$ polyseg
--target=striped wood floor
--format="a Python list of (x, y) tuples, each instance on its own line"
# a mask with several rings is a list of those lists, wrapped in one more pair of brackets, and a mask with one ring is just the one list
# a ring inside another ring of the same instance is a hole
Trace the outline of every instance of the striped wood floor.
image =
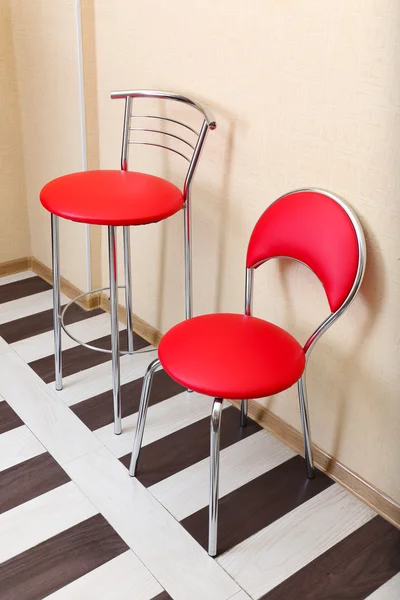
[[(238, 427), (238, 411), (227, 404), (222, 418), (219, 553), (215, 562), (205, 553), (207, 534), (209, 427), (210, 399), (187, 392), (162, 372), (155, 375), (137, 482), (129, 478), (126, 470), (134, 432), (143, 374), (154, 353), (122, 358), (123, 406), (123, 435), (113, 435), (110, 357), (77, 346), (64, 336), (64, 388), (60, 393), (54, 390), (51, 286), (29, 272), (0, 278), (0, 600), (72, 599), (76, 598), (156, 600), (243, 600), (247, 598), (277, 600), (398, 600), (400, 596), (400, 532), (320, 472), (312, 482), (305, 479), (305, 461), (253, 422), (243, 431)], [(101, 310), (86, 312), (75, 305), (67, 319), (77, 337), (109, 347), (108, 316)], [(136, 335), (137, 349), (147, 343)], [(121, 329), (121, 344), (125, 344), (125, 331)]]

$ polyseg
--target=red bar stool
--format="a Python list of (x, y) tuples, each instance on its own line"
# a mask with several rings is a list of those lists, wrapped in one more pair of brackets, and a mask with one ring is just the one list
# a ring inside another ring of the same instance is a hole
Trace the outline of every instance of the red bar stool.
[[(255, 399), (276, 394), (287, 389), (297, 382), (308, 478), (314, 477), (314, 467), (305, 380), (306, 363), (315, 344), (325, 332), (347, 309), (358, 292), (364, 275), (366, 260), (365, 238), (360, 223), (352, 210), (343, 200), (325, 191), (306, 189), (289, 193), (276, 200), (263, 214), (253, 230), (247, 250), (245, 297), (245, 314), (213, 314), (196, 317), (178, 324), (166, 333), (159, 346), (159, 357), (150, 364), (144, 379), (129, 474), (135, 476), (141, 447), (152, 379), (155, 371), (161, 366), (175, 381), (195, 391), (215, 398), (211, 416), (210, 445), (210, 488), (208, 553), (214, 557), (217, 552), (219, 462), (220, 430), (223, 398), (242, 400), (240, 426), (246, 425), (248, 399)], [(303, 347), (288, 332), (269, 322), (251, 316), (254, 270), (270, 259), (283, 257), (296, 260), (306, 265), (317, 275), (325, 289), (331, 313), (315, 331)]]
[[(121, 434), (121, 410), (120, 355), (118, 328), (118, 290), (116, 245), (117, 227), (123, 227), (125, 283), (125, 292), (127, 319), (128, 355), (144, 351), (133, 348), (130, 249), (130, 226), (154, 223), (170, 217), (183, 208), (184, 216), (185, 296), (186, 318), (192, 317), (192, 292), (190, 194), (192, 181), (208, 131), (216, 127), (214, 117), (208, 109), (192, 99), (173, 93), (148, 90), (111, 92), (112, 99), (125, 99), (121, 161), (121, 170), (102, 170), (73, 173), (56, 179), (45, 185), (40, 194), (41, 203), (51, 213), (54, 319), (55, 365), (55, 383), (57, 391), (62, 389), (62, 363), (61, 328), (72, 338), (64, 323), (64, 313), (76, 298), (61, 312), (59, 254), (59, 217), (86, 224), (104, 225), (108, 227), (110, 287), (90, 291), (80, 297), (110, 288), (111, 338), (111, 350), (94, 347), (73, 338), (77, 342), (95, 350), (112, 353), (112, 367), (114, 418), (114, 430), (116, 434)], [(128, 152), (130, 144), (150, 146), (167, 150), (189, 162), (182, 190), (165, 179), (140, 172), (128, 171)], [(137, 104), (144, 99), (165, 100), (182, 103), (200, 113), (203, 122), (198, 132), (192, 125), (158, 114), (132, 113), (133, 100)], [(161, 124), (170, 125), (179, 129), (179, 135), (162, 130)], [(154, 134), (168, 137), (171, 145), (165, 145), (164, 138), (160, 138), (160, 143), (154, 142)], [(145, 127), (132, 126), (139, 118), (151, 124)], [(152, 135), (148, 140), (136, 139), (140, 132)], [(159, 126), (152, 127), (153, 120), (158, 120)]]

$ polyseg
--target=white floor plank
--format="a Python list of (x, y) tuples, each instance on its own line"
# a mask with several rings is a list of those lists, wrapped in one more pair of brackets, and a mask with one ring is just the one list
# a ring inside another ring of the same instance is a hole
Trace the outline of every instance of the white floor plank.
[(365, 599), (367, 600), (399, 600), (400, 596), (400, 572), (392, 578), (372, 594)]
[(51, 537), (94, 515), (98, 512), (95, 508), (72, 481), (47, 493), (37, 497), (0, 515), (0, 537), (1, 541), (0, 552), (0, 562), (5, 561)]
[(0, 356), (8, 352), (12, 351), (11, 347), (8, 344), (4, 339), (5, 338), (0, 337)]
[(100, 442), (88, 429), (49, 388), (15, 352), (11, 351), (3, 355), (0, 364), (0, 393), (33, 433), (60, 464), (82, 455), (100, 446)]
[[(293, 457), (295, 453), (270, 434), (263, 430), (221, 451), (220, 460), (220, 477), (219, 496), (222, 497), (245, 484), (260, 475)], [(207, 505), (209, 500), (209, 457), (150, 487), (149, 490), (166, 509), (179, 520), (186, 517)]]
[[(206, 396), (195, 393), (183, 392), (155, 405), (149, 407), (143, 441), (144, 446), (205, 417), (210, 415), (211, 411), (212, 399)], [(131, 451), (137, 420), (137, 413), (122, 419), (123, 431), (121, 435), (115, 436), (112, 423), (93, 432), (117, 457), (123, 456)]]
[(36, 276), (36, 274), (31, 271), (27, 270), (29, 271), (25, 271), (18, 273), (1, 277), (0, 278), (0, 286), (5, 285), (19, 281), (21, 281)]
[(79, 600), (150, 600), (163, 591), (162, 587), (144, 566), (132, 551), (128, 551), (97, 568), (50, 595), (45, 600)]
[[(104, 363), (63, 378), (63, 389), (60, 391), (56, 391), (54, 382), (48, 385), (59, 397), (66, 405), (70, 406), (106, 391), (112, 389), (112, 379), (111, 360)], [(127, 383), (143, 376), (149, 363), (156, 358), (156, 351), (142, 353), (132, 356), (121, 356), (121, 384)]]
[(125, 468), (107, 448), (101, 448), (65, 465), (65, 470), (108, 521), (171, 596), (176, 600), (202, 600), (209, 598), (215, 600), (227, 600), (239, 590), (236, 584), (215, 561), (210, 558), (207, 554), (181, 526), (152, 496), (137, 480), (129, 477)]
[[(28, 363), (54, 354), (54, 338), (53, 331), (50, 331), (12, 343), (11, 347)], [(78, 339), (86, 343), (110, 334), (110, 316), (105, 313), (72, 324), (68, 326), (68, 330)], [(77, 346), (78, 344), (74, 341), (62, 330), (62, 349), (66, 350)], [(119, 329), (124, 329), (122, 322)]]
[(229, 599), (230, 600), (252, 600), (250, 596), (246, 594), (242, 589), (241, 591), (236, 594)]
[(25, 425), (23, 425), (0, 435), (0, 471), (7, 469), (13, 466), (36, 456), (45, 452), (45, 448)]
[[(43, 292), (4, 303), (1, 305), (0, 316), (0, 324), (4, 324), (4, 323), (25, 317), (53, 308), (52, 290), (48, 290)], [(61, 293), (61, 301), (63, 304), (70, 300)]]
[(374, 517), (374, 512), (336, 483), (310, 500), (235, 547), (216, 560), (255, 600), (275, 587)]

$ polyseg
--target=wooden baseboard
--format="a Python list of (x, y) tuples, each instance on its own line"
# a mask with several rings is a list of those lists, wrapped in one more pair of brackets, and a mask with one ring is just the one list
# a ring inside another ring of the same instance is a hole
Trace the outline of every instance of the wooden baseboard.
[(15, 274), (24, 271), (28, 270), (30, 268), (29, 263), (30, 259), (28, 256), (23, 258), (17, 259), (1, 263), (0, 266), (0, 277)]
[[(135, 314), (132, 314), (132, 329), (152, 345), (157, 346), (161, 340), (162, 336), (161, 332), (151, 326)], [(100, 305), (105, 311), (110, 312), (110, 302), (109, 295), (105, 292), (101, 293)], [(126, 323), (126, 308), (120, 304), (118, 307), (118, 317), (121, 322)]]
[[(313, 443), (313, 453), (316, 466), (327, 475), (369, 506), (384, 518), (395, 526), (400, 529), (400, 505), (395, 501), (366, 481), (356, 473), (349, 469), (339, 461)], [(301, 433), (266, 408), (255, 401), (250, 401), (248, 407), (248, 413), (250, 417), (297, 453), (304, 456), (303, 438)], [(241, 404), (235, 400), (230, 402), (239, 409)]]
[[(34, 257), (29, 257), (29, 268), (35, 273), (50, 284), (52, 284), (52, 270)], [(60, 285), (62, 293), (72, 300), (84, 292), (63, 277), (61, 277)], [(96, 293), (84, 297), (78, 300), (77, 303), (86, 310), (92, 310), (100, 306), (100, 293)]]
[[(314, 460), (317, 467), (395, 526), (400, 528), (400, 505), (319, 447), (313, 443)], [(249, 416), (295, 452), (304, 456), (303, 439), (301, 433), (270, 411), (255, 401), (250, 401), (249, 406)], [(32, 256), (0, 264), (0, 276), (17, 273), (29, 269), (50, 283), (52, 282), (52, 276), (51, 269)], [(158, 346), (162, 336), (160, 332), (137, 316), (132, 315), (133, 330), (154, 346)], [(78, 304), (89, 310), (99, 307), (108, 312), (110, 311), (110, 303), (108, 294), (103, 292), (83, 298)], [(83, 292), (65, 279), (61, 277), (61, 289), (64, 294), (72, 299)], [(126, 308), (119, 304), (118, 315), (121, 322), (126, 322)], [(240, 409), (240, 403), (236, 401), (230, 401), (235, 406)]]

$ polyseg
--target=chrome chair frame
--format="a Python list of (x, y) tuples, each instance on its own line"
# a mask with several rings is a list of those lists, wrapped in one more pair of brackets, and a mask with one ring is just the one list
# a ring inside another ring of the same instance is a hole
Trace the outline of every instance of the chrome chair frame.
[[(150, 146), (171, 151), (185, 159), (189, 163), (183, 187), (185, 290), (185, 316), (190, 319), (193, 313), (192, 286), (191, 216), (190, 205), (190, 195), (191, 185), (208, 131), (216, 128), (215, 120), (210, 110), (192, 99), (175, 93), (152, 90), (111, 91), (111, 99), (124, 99), (125, 103), (121, 157), (121, 170), (128, 170), (129, 145), (136, 144)], [(75, 298), (61, 312), (60, 283), (59, 222), (57, 215), (51, 214), (53, 281), (53, 308), (55, 363), (55, 382), (56, 390), (62, 390), (62, 359), (61, 328), (75, 341), (94, 350), (112, 353), (112, 369), (114, 417), (114, 432), (119, 435), (122, 431), (122, 422), (120, 371), (120, 353), (118, 318), (118, 287), (123, 287), (125, 291), (127, 336), (128, 350), (122, 354), (133, 354), (149, 350), (148, 348), (141, 350), (134, 350), (132, 323), (132, 294), (130, 248), (130, 226), (123, 226), (124, 263), (125, 286), (118, 286), (117, 267), (117, 251), (116, 246), (117, 226), (108, 226), (109, 268), (110, 287), (101, 289), (110, 289), (111, 350), (104, 350), (80, 341), (70, 333), (64, 323), (64, 313), (74, 301), (99, 290), (92, 290)], [(199, 132), (185, 123), (160, 115), (149, 114), (132, 114), (132, 100), (144, 98), (170, 100), (182, 103), (194, 108), (203, 115), (203, 122)], [(182, 137), (159, 129), (131, 127), (131, 120), (139, 117), (145, 119), (157, 119), (181, 126), (196, 136), (196, 141), (190, 142)], [(177, 140), (191, 149), (191, 157), (167, 145), (130, 139), (130, 132), (139, 132), (166, 135), (174, 141)]]
[[(358, 245), (359, 257), (357, 271), (351, 290), (341, 306), (327, 317), (309, 338), (304, 346), (307, 367), (310, 354), (316, 343), (322, 336), (347, 309), (354, 299), (361, 285), (365, 270), (366, 262), (366, 247), (364, 234), (360, 222), (352, 209), (339, 197), (323, 190), (311, 188), (296, 190), (280, 197), (275, 203), (287, 196), (308, 191), (324, 194), (339, 204), (347, 214), (354, 228)], [(223, 398), (215, 398), (212, 407), (210, 427), (210, 485), (208, 554), (213, 557), (217, 555), (218, 509), (219, 469), (219, 446)], [(130, 476), (135, 476), (141, 448), (152, 382), (154, 374), (161, 365), (159, 359), (155, 359), (149, 366), (144, 379), (140, 403), (138, 419), (131, 458), (129, 472)], [(305, 452), (307, 478), (312, 479), (315, 474), (305, 376), (307, 368), (297, 382)], [(251, 268), (246, 268), (245, 287), (245, 314), (250, 316), (252, 312), (254, 281), (254, 269), (273, 259), (269, 258), (258, 263)], [(245, 398), (241, 403), (240, 420), (240, 426), (245, 426), (247, 422), (248, 402)], [(295, 260), (291, 257), (281, 256), (276, 258), (287, 258)]]

